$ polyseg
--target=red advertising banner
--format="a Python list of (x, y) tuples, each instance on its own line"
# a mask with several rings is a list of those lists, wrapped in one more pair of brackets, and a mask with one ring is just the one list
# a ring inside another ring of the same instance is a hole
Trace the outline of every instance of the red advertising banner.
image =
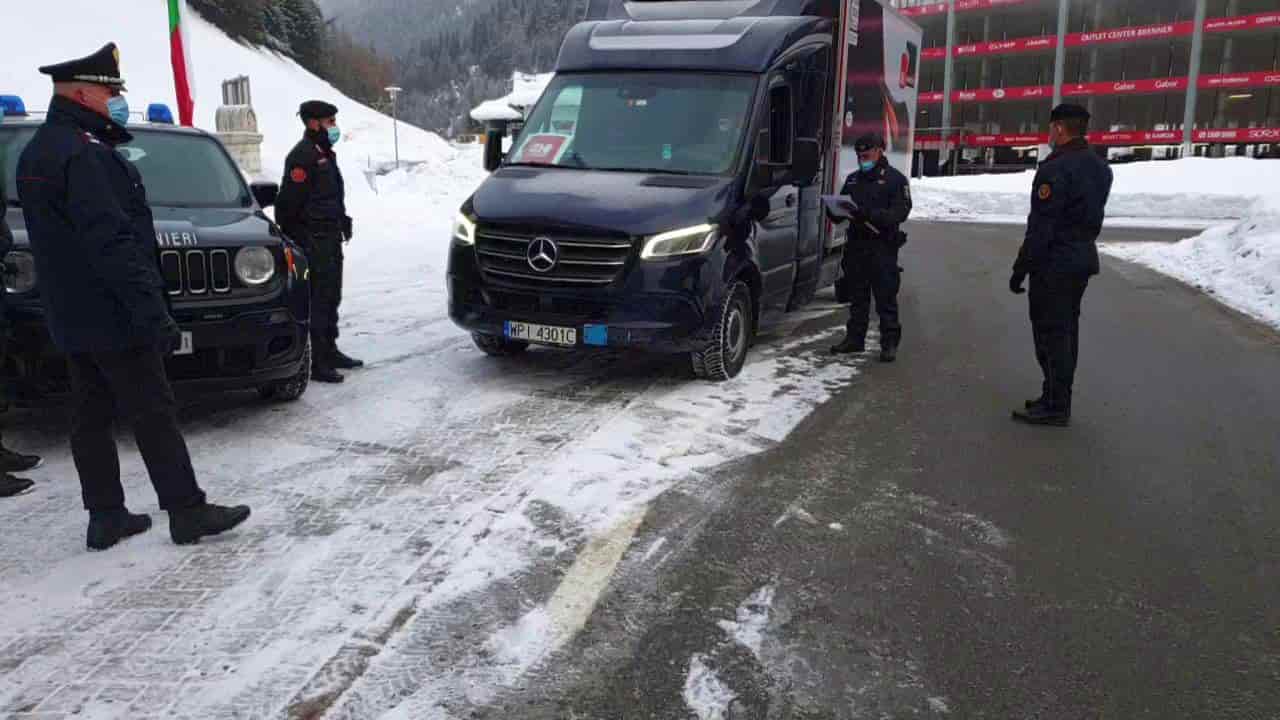
[(1280, 86), (1280, 71), (1270, 71), (1266, 72), (1258, 72), (1202, 76), (1198, 82), (1198, 86), (1203, 89), (1254, 88), (1252, 87)]
[(1205, 21), (1205, 32), (1221, 32), (1256, 29), (1280, 27), (1280, 12), (1269, 12), (1247, 16), (1212, 19)]
[(1088, 134), (1088, 141), (1092, 144), (1105, 146), (1110, 145), (1168, 145), (1181, 143), (1184, 135), (1180, 129), (1171, 131), (1131, 131), (1109, 132), (1092, 132)]
[(941, 104), (944, 100), (945, 96), (943, 92), (923, 92), (918, 94), (918, 102), (921, 104)]
[(935, 48), (926, 48), (921, 51), (921, 58), (925, 60), (931, 60), (946, 59), (946, 47), (937, 47)]
[[(956, 0), (956, 12), (964, 12), (996, 8), (1024, 4), (1028, 0)], [(947, 13), (947, 2), (913, 6), (899, 9), (901, 13), (910, 17), (942, 15)]]
[(1189, 83), (1187, 78), (1166, 78), (1090, 83), (1063, 84), (1063, 97), (1078, 97), (1104, 95), (1147, 94), (1169, 93), (1183, 91), (1188, 88)]
[(1047, 50), (1056, 48), (1057, 38), (1053, 36), (1045, 36), (978, 43), (956, 46), (954, 52), (957, 57), (985, 56)]
[(1253, 143), (1280, 143), (1280, 128), (1240, 128), (1238, 129), (1207, 129), (1194, 131), (1193, 138), (1195, 142), (1230, 142)]
[(1189, 36), (1194, 33), (1194, 21), (1183, 22), (1105, 30), (1083, 33), (1074, 33), (1067, 35), (1065, 44), (1069, 47), (1076, 47), (1100, 44), (1129, 42), (1141, 40)]
[(1004, 147), (1042, 145), (1048, 143), (1048, 134), (997, 134), (995, 135), (971, 135), (966, 140), (966, 146), (973, 147)]
[(1045, 86), (1032, 86), (1005, 88), (966, 90), (954, 91), (952, 99), (953, 103), (982, 102), (1053, 98), (1053, 86)]
[[(1164, 131), (1130, 131), (1108, 132), (1102, 131), (1089, 133), (1088, 140), (1091, 144), (1103, 146), (1150, 145), (1176, 145), (1182, 142), (1184, 133), (1180, 130)], [(1195, 143), (1280, 143), (1280, 128), (1241, 128), (1237, 129), (1202, 129), (1194, 131), (1193, 138)], [(1026, 146), (1048, 144), (1048, 134), (1003, 134), (971, 135), (953, 136), (949, 139), (953, 145), (973, 148)], [(916, 148), (920, 150), (937, 150), (942, 148), (943, 140), (942, 135), (921, 135), (916, 137)]]

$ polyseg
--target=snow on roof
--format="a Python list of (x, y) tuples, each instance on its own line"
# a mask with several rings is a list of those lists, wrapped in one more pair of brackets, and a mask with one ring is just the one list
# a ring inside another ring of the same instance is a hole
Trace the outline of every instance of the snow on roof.
[(513, 92), (505, 98), (509, 104), (515, 107), (531, 107), (536, 103), (552, 79), (554, 73), (536, 74), (528, 74), (517, 72), (513, 74)]
[(519, 120), (523, 117), (520, 112), (511, 107), (503, 98), (499, 100), (488, 100), (471, 110), (470, 115), (474, 120), (481, 122), (500, 120)]
[[(500, 98), (485, 101), (471, 111), (470, 115), (475, 121), (502, 120), (518, 120), (523, 118), (522, 111), (532, 107), (539, 100), (555, 73), (533, 74), (514, 72), (512, 78), (512, 92)], [(502, 108), (506, 108), (510, 112), (503, 112)]]

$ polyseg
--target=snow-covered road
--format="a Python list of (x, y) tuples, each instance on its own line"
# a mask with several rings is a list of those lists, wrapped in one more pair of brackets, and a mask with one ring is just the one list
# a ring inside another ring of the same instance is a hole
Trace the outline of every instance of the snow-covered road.
[[(135, 449), (122, 437), (124, 471), (131, 509), (156, 515), (156, 529), (106, 553), (88, 554), (83, 546), (84, 518), (60, 412), (28, 411), (6, 416), (10, 445), (47, 456), (36, 493), (0, 503), (0, 609), (0, 709), (92, 718), (192, 717), (312, 717), (326, 707), (332, 717), (441, 717), (451, 698), (470, 698), (510, 687), (579, 629), (655, 496), (683, 482), (696, 496), (701, 472), (778, 444), (809, 412), (854, 378), (858, 364), (835, 362), (821, 352), (829, 338), (804, 330), (804, 321), (836, 310), (819, 307), (763, 339), (741, 377), (725, 386), (693, 382), (683, 364), (664, 358), (537, 351), (507, 363), (486, 358), (446, 318), (442, 260), (452, 213), (480, 176), (476, 152), (469, 148), (430, 168), (382, 179), (376, 199), (365, 201), (350, 250), (342, 345), (371, 363), (341, 386), (315, 386), (296, 405), (267, 405), (247, 396), (198, 398), (183, 414), (194, 461), (211, 499), (252, 504), (255, 517), (240, 531), (192, 549), (173, 546)], [(456, 180), (425, 193), (433, 177)]]

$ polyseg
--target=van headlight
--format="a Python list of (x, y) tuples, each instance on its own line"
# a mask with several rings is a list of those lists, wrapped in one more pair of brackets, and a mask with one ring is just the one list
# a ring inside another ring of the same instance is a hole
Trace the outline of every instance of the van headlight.
[(247, 286), (260, 286), (266, 284), (275, 276), (276, 268), (275, 258), (267, 248), (256, 246), (242, 248), (237, 252), (234, 265), (237, 276)]
[(452, 240), (460, 245), (469, 246), (474, 245), (475, 241), (475, 231), (476, 227), (475, 222), (464, 213), (460, 212), (455, 216), (452, 232)]
[(35, 289), (38, 280), (34, 257), (29, 251), (11, 251), (4, 258), (3, 277), (5, 291), (10, 294), (21, 294), (29, 292)]
[(717, 226), (704, 224), (667, 232), (652, 236), (646, 239), (641, 253), (641, 259), (654, 259), (703, 253), (711, 249), (720, 235)]

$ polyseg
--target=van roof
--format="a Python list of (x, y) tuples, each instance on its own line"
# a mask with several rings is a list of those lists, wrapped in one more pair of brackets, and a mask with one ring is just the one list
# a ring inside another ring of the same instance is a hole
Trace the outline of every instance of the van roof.
[[(565, 38), (557, 64), (557, 72), (605, 70), (680, 70), (757, 73), (766, 71), (779, 55), (807, 36), (820, 35), (831, 38), (835, 20), (818, 16), (762, 16), (743, 13), (724, 18), (726, 8), (720, 7), (720, 13), (698, 13), (681, 17), (658, 17), (664, 13), (647, 10), (636, 14), (646, 19), (615, 19), (584, 22), (572, 28)], [(798, 0), (767, 0), (757, 3), (722, 0), (718, 2), (647, 3), (646, 6), (669, 6), (664, 9), (668, 15), (672, 6), (682, 6), (690, 10), (699, 10), (706, 6), (757, 6), (767, 4), (799, 4)], [(629, 8), (640, 3), (625, 3)]]

